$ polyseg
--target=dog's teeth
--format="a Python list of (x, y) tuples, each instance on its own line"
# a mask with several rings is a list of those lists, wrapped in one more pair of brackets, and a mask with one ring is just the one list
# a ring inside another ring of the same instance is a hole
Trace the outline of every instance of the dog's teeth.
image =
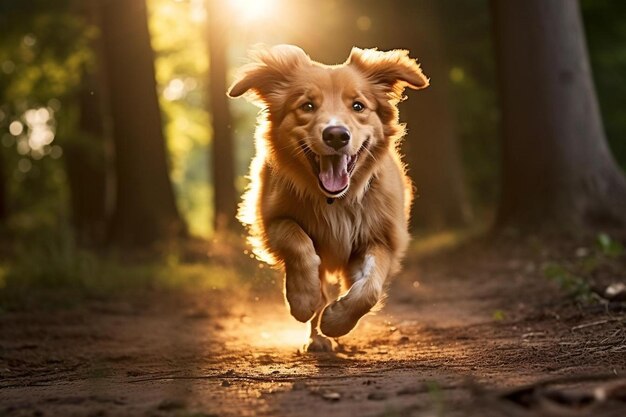
[(318, 155), (314, 155), (316, 156), (314, 157), (316, 162), (319, 163), (320, 161), (320, 157)]

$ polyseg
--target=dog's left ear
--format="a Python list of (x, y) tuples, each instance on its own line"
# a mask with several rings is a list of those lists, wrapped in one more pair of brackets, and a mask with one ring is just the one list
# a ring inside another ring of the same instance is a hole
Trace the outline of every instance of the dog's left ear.
[(375, 84), (382, 85), (385, 90), (395, 99), (401, 99), (402, 93), (406, 87), (413, 89), (421, 89), (429, 86), (429, 80), (423, 73), (418, 63), (409, 57), (409, 51), (403, 50), (379, 51), (375, 49), (361, 49), (354, 46), (346, 63), (347, 64), (356, 68)]

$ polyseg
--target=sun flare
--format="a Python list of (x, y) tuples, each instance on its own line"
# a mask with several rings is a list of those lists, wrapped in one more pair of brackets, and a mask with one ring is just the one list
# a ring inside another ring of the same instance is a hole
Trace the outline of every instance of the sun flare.
[(225, 326), (233, 331), (232, 340), (239, 340), (244, 341), (248, 345), (260, 349), (270, 348), (273, 349), (295, 350), (303, 347), (307, 342), (309, 338), (309, 325), (302, 323), (296, 321), (283, 310), (278, 310), (284, 306), (276, 304), (269, 306), (265, 306), (259, 310), (246, 308), (246, 314), (237, 318), (232, 322)]
[(234, 11), (242, 21), (248, 23), (261, 20), (271, 15), (276, 8), (277, 0), (230, 0), (230, 4)]

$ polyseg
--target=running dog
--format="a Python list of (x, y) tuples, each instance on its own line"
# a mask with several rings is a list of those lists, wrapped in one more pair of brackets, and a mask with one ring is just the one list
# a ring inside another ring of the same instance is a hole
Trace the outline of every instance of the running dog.
[[(427, 87), (429, 82), (414, 59), (410, 58), (406, 50), (383, 51), (353, 48), (348, 59), (341, 65), (328, 66), (311, 60), (302, 49), (287, 44), (254, 51), (253, 62), (242, 67), (228, 93), (230, 97), (242, 96), (262, 108), (256, 132), (256, 155), (251, 164), (249, 187), (240, 206), (239, 219), (249, 230), (251, 244), (259, 258), (285, 270), (285, 293), (292, 317), (311, 324), (310, 351), (332, 351), (332, 343), (327, 337), (338, 338), (351, 331), (360, 319), (383, 300), (385, 281), (398, 270), (409, 240), (407, 226), (412, 198), (412, 187), (397, 147), (406, 130), (399, 122), (397, 105), (403, 98), (404, 88), (419, 89)], [(326, 284), (337, 277), (342, 279), (344, 294), (337, 299), (330, 299)]]

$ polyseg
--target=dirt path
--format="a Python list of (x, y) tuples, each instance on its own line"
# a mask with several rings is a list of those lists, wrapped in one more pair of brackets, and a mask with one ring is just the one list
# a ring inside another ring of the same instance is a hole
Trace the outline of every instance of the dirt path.
[[(11, 312), (0, 315), (0, 416), (250, 416), (254, 415), (311, 416), (562, 415), (581, 408), (584, 414), (626, 416), (624, 379), (610, 379), (626, 373), (626, 334), (624, 313), (593, 308), (582, 310), (563, 302), (563, 295), (537, 272), (538, 264), (528, 258), (466, 252), (460, 255), (442, 256), (419, 262), (411, 261), (392, 286), (388, 304), (380, 313), (365, 318), (354, 333), (340, 340), (337, 354), (301, 354), (307, 328), (289, 317), (276, 292), (261, 293), (250, 301), (238, 300), (228, 291), (153, 293), (131, 301), (92, 300), (79, 308), (62, 311)], [(514, 393), (506, 400), (501, 393), (548, 378), (606, 374), (597, 380)], [(598, 388), (608, 387), (604, 394), (614, 399), (596, 404), (587, 394)]]

